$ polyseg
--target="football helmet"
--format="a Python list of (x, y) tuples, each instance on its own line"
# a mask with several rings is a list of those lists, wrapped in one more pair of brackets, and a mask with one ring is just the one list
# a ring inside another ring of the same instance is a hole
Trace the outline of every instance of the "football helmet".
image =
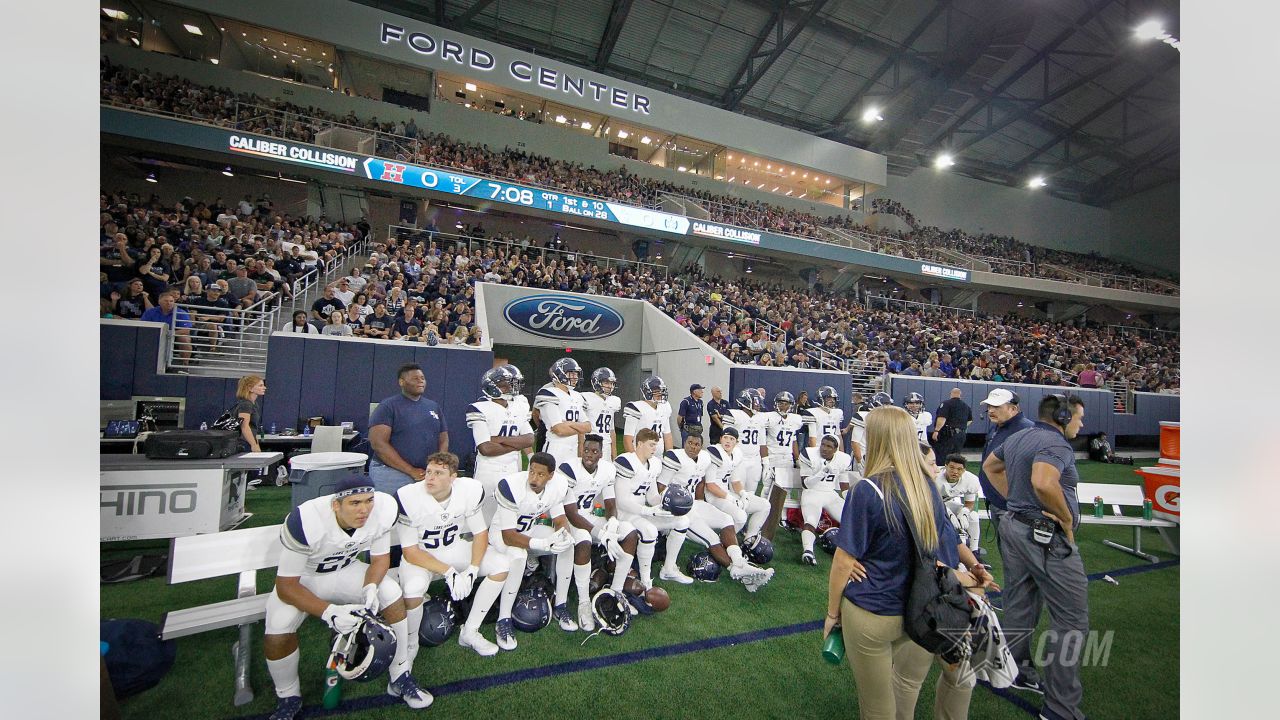
[(839, 395), (835, 388), (828, 385), (824, 385), (818, 389), (817, 394), (820, 406), (828, 409), (837, 407), (839, 403)]
[(707, 582), (716, 582), (721, 572), (721, 567), (710, 555), (708, 551), (702, 551), (691, 556), (688, 562), (689, 575), (695, 579)]
[(661, 498), (661, 507), (675, 516), (682, 516), (688, 514), (692, 509), (694, 502), (694, 497), (683, 485), (669, 485)]
[(643, 399), (647, 401), (657, 402), (661, 402), (667, 399), (668, 395), (667, 387), (661, 377), (655, 375), (647, 378), (641, 383), (641, 394)]
[(544, 590), (538, 587), (526, 587), (518, 593), (512, 612), (512, 621), (515, 629), (528, 633), (532, 633), (547, 627), (550, 623), (552, 615), (552, 605), (551, 600)]
[(512, 392), (513, 397), (523, 394), (523, 385), (524, 379), (520, 370), (514, 364), (506, 364), (499, 367), (508, 371), (513, 379)]
[(759, 566), (763, 566), (772, 560), (774, 553), (774, 547), (771, 541), (761, 535), (754, 535), (742, 544), (742, 549), (743, 553), (751, 563)]
[(823, 550), (829, 554), (834, 554), (837, 545), (836, 540), (838, 533), (838, 528), (832, 528), (828, 529), (821, 534), (819, 541)]
[(614, 636), (622, 635), (630, 626), (631, 613), (627, 608), (627, 602), (618, 592), (606, 587), (595, 594), (592, 598), (592, 612), (600, 632)]
[(919, 392), (913, 392), (908, 395), (904, 401), (904, 408), (914, 417), (918, 416), (924, 405), (924, 398)]
[(422, 645), (434, 647), (442, 645), (449, 640), (457, 626), (457, 617), (452, 604), (447, 597), (439, 596), (427, 600), (422, 607), (422, 614), (419, 636)]
[[(794, 397), (789, 391), (780, 391), (773, 397), (773, 409), (781, 414), (785, 415), (793, 408), (795, 403)], [(785, 408), (780, 406), (785, 405)]]
[(571, 389), (576, 388), (582, 376), (582, 369), (575, 359), (564, 357), (555, 361), (551, 367), (549, 373), (552, 379), (559, 383), (564, 385)]
[(892, 397), (888, 393), (882, 392), (877, 392), (868, 400), (864, 404), (864, 409), (868, 411), (881, 406), (894, 404)]
[(742, 410), (756, 411), (760, 410), (761, 406), (760, 398), (751, 389), (746, 389), (739, 392), (736, 399), (736, 403)]
[(364, 682), (372, 680), (387, 671), (393, 659), (396, 648), (396, 638), (391, 628), (379, 618), (366, 610), (362, 612), (360, 622), (352, 632), (337, 635), (330, 656), (330, 663), (335, 666), (338, 673), (344, 679)]
[[(593, 390), (603, 396), (611, 396), (616, 388), (617, 378), (614, 372), (609, 367), (600, 367), (593, 371), (590, 377), (590, 383)], [(603, 383), (610, 383), (610, 386), (606, 389)]]
[(500, 399), (508, 401), (513, 400), (516, 394), (515, 388), (517, 384), (516, 378), (510, 373), (509, 366), (504, 365), (488, 370), (482, 375), (481, 384), (481, 389), (484, 396), (493, 400)]

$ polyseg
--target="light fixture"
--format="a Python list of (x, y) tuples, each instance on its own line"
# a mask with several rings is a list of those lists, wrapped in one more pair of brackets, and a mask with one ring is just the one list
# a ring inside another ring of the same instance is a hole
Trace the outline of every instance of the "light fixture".
[(557, 115), (554, 119), (556, 123), (564, 124), (567, 122), (567, 118), (563, 115)]
[(1174, 37), (1167, 32), (1159, 20), (1154, 19), (1143, 22), (1134, 29), (1134, 35), (1136, 39), (1143, 41), (1157, 40), (1169, 45), (1180, 51), (1180, 43), (1179, 39)]
[(477, 86), (473, 83), (467, 82), (464, 86), (467, 91), (477, 91)]
[(765, 182), (761, 182), (757, 187), (757, 189), (762, 189), (766, 183)]
[(759, 166), (759, 162), (758, 161), (754, 161), (753, 165), (754, 167), (758, 167)]
[(222, 175), (229, 177), (234, 177), (234, 174), (232, 170), (231, 166), (226, 166), (222, 171)]
[(1017, 308), (1018, 306), (1020, 308), (1024, 306), (1024, 304), (1020, 299), (1017, 304)]
[(870, 123), (883, 121), (883, 117), (880, 113), (880, 109), (874, 106), (870, 106), (862, 115), (861, 118), (863, 123)]
[(951, 155), (944, 153), (938, 156), (935, 162), (935, 168), (939, 169), (943, 169), (954, 165), (954, 160)]
[(619, 139), (626, 139), (629, 137), (629, 133), (625, 130), (619, 129), (617, 135)]
[(209, 59), (212, 64), (217, 65), (221, 62), (218, 58), (211, 58)]
[(104, 7), (101, 8), (103, 13), (114, 20), (125, 21), (130, 20), (129, 15), (125, 12), (120, 10)]
[(188, 24), (184, 24), (183, 27), (191, 34), (199, 36), (203, 36), (203, 33), (199, 27), (194, 25)]
[(794, 190), (788, 190), (788, 193), (787, 191), (786, 196), (790, 196), (793, 194)]
[(135, 35), (134, 37), (130, 37), (131, 42), (136, 46), (140, 46), (140, 40)]
[(791, 176), (795, 176), (796, 175), (796, 171), (794, 170), (793, 169), (790, 173)]
[(766, 169), (772, 169), (772, 168), (771, 164), (767, 164), (766, 167)]
[(282, 45), (284, 47), (288, 47), (288, 43), (287, 42), (283, 42)]
[(681, 165), (677, 167), (678, 172), (685, 172), (687, 171), (687, 167), (682, 165)]
[(148, 174), (145, 178), (147, 182), (153, 183), (157, 183), (158, 181), (154, 172)]
[(733, 160), (733, 155), (731, 154), (727, 154), (726, 159), (729, 160)]
[(774, 186), (776, 187), (772, 188), (771, 192), (776, 192), (779, 190), (780, 186)]
[(582, 129), (590, 130), (592, 128), (592, 124), (588, 121), (582, 121), (580, 125)]
[(1048, 184), (1043, 176), (1035, 176), (1029, 180), (1028, 185), (1029, 189), (1036, 189), (1045, 187)]
[(832, 181), (831, 179), (827, 179), (826, 182), (827, 185), (830, 185)]
[(727, 182), (731, 182), (730, 183), (736, 180), (736, 176), (728, 178)]
[(642, 137), (641, 142), (643, 144), (647, 145), (652, 143), (652, 139), (648, 136), (647, 135)]

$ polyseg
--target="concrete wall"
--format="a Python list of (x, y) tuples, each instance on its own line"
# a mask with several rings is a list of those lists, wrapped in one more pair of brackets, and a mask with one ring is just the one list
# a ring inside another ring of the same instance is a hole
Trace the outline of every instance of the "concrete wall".
[(1111, 206), (1110, 254), (1141, 267), (1146, 266), (1173, 272), (1179, 271), (1180, 247), (1180, 203), (1178, 183), (1174, 182), (1119, 200)]
[[(707, 387), (729, 388), (731, 363), (722, 355), (652, 305), (645, 303), (641, 364), (642, 376), (655, 375), (662, 377), (668, 388), (673, 413), (679, 409), (679, 401), (688, 395), (688, 387), (696, 382)], [(672, 419), (673, 437), (679, 443), (674, 414)], [(709, 392), (704, 395), (704, 401), (710, 398)]]

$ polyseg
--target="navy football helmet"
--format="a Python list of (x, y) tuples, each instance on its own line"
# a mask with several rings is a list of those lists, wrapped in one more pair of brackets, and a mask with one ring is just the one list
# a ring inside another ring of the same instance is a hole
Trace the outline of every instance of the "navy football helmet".
[(686, 487), (679, 485), (669, 485), (663, 495), (661, 501), (661, 507), (675, 516), (682, 516), (688, 514), (692, 509), (695, 499)]
[(360, 622), (352, 632), (338, 635), (333, 644), (330, 660), (342, 678), (357, 681), (370, 681), (387, 671), (393, 659), (396, 648), (396, 638), (390, 626), (371, 613), (363, 611)]
[(511, 375), (513, 379), (513, 383), (512, 392), (513, 396), (520, 395), (523, 393), (523, 388), (524, 378), (519, 368), (512, 364), (506, 364), (499, 367), (508, 371)]
[(894, 405), (893, 399), (888, 393), (882, 392), (877, 392), (868, 400), (864, 404), (864, 410), (869, 411), (875, 408), (887, 405)]
[(457, 626), (457, 617), (452, 604), (447, 597), (439, 596), (427, 600), (422, 607), (422, 616), (419, 637), (422, 645), (434, 647), (442, 645), (449, 640)]
[(695, 579), (707, 582), (716, 582), (721, 572), (722, 568), (710, 555), (708, 551), (700, 551), (689, 558), (688, 565), (689, 575)]
[(565, 385), (571, 389), (576, 388), (582, 377), (582, 369), (575, 359), (564, 357), (555, 361), (551, 367), (549, 372), (552, 379), (559, 383)]
[(655, 402), (661, 402), (667, 399), (668, 395), (667, 386), (661, 377), (655, 375), (645, 379), (641, 385), (641, 395), (644, 400)]
[[(597, 368), (590, 376), (590, 383), (593, 390), (603, 396), (607, 396), (612, 395), (616, 387), (617, 382), (617, 378), (614, 372), (608, 367)], [(604, 387), (605, 382), (610, 384), (608, 388)]]
[(751, 563), (759, 566), (763, 566), (772, 560), (774, 553), (774, 548), (773, 544), (769, 539), (759, 535), (755, 535), (742, 544), (742, 549), (743, 553)]
[[(794, 407), (795, 403), (794, 395), (787, 391), (780, 391), (773, 397), (773, 409), (778, 412), (784, 415)], [(779, 407), (784, 404), (786, 407)]]
[(919, 392), (913, 392), (908, 395), (904, 401), (904, 408), (914, 417), (918, 416), (922, 410), (924, 405), (924, 398)]
[(744, 389), (737, 394), (736, 403), (740, 409), (754, 412), (761, 410), (761, 402), (759, 396), (753, 391), (749, 389)]
[(837, 545), (836, 540), (838, 533), (838, 528), (832, 527), (823, 532), (819, 539), (820, 544), (823, 550), (829, 554), (834, 554)]
[(515, 629), (528, 633), (532, 633), (547, 627), (550, 623), (552, 615), (551, 599), (541, 587), (526, 587), (518, 593), (512, 612), (512, 621)]
[(492, 400), (500, 399), (508, 401), (513, 400), (516, 395), (517, 380), (508, 368), (512, 366), (503, 365), (489, 370), (482, 374), (481, 389), (484, 396)]
[(820, 406), (828, 409), (837, 407), (839, 402), (839, 397), (838, 393), (834, 387), (828, 385), (824, 385), (818, 389), (817, 396)]

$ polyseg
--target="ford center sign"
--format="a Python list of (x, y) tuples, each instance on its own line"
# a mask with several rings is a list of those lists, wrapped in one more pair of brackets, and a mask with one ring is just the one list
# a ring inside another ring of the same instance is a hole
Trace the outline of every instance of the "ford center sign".
[(609, 306), (578, 296), (542, 294), (527, 297), (508, 302), (504, 308), (503, 315), (509, 323), (526, 332), (542, 337), (559, 340), (576, 341), (597, 340), (609, 337), (622, 330), (624, 323), (622, 316)]

